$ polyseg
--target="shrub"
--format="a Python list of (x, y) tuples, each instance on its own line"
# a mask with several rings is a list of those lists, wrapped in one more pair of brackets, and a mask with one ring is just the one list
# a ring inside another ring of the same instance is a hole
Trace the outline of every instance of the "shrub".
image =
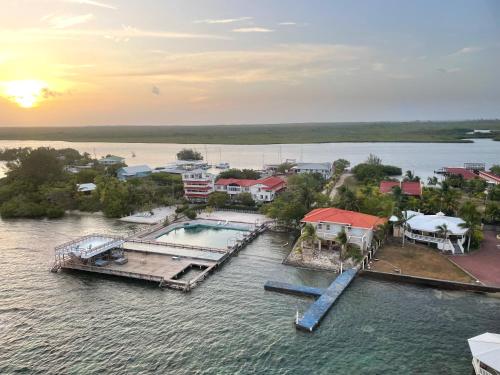
[(188, 219), (192, 220), (196, 218), (197, 214), (195, 210), (190, 208), (191, 209), (187, 209), (184, 213)]

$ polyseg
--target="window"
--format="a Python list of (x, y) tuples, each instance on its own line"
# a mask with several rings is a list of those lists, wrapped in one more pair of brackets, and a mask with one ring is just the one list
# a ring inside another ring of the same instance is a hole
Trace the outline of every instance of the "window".
[(320, 222), (318, 225), (318, 229), (322, 229), (322, 225)]
[(329, 231), (330, 229), (330, 224), (327, 224), (326, 226), (326, 230)]

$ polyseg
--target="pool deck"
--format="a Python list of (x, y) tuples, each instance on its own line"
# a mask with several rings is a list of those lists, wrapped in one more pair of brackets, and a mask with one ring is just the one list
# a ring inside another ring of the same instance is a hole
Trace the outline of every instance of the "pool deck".
[[(166, 207), (153, 208), (150, 212), (141, 212), (133, 214), (132, 215), (120, 218), (119, 220), (125, 222), (141, 224), (147, 224), (152, 225), (164, 222), (167, 218), (171, 221), (175, 215), (176, 206), (170, 206)], [(153, 214), (151, 215), (151, 211)]]
[[(138, 232), (131, 236), (119, 238), (106, 235), (92, 235), (92, 241), (96, 243), (96, 248), (107, 248), (89, 259), (81, 257), (78, 253), (70, 251), (75, 243), (88, 243), (89, 235), (58, 246), (55, 250), (55, 261), (52, 271), (56, 272), (60, 269), (77, 270), (157, 282), (160, 286), (188, 291), (198, 285), (211, 272), (233, 256), (261, 233), (267, 229), (270, 221), (262, 221), (262, 215), (222, 211), (223, 214), (229, 213), (230, 218), (244, 218), (245, 221), (235, 222), (225, 218), (219, 214), (208, 219), (202, 218), (187, 222), (178, 222), (165, 226), (160, 224)], [(227, 248), (215, 248), (163, 242), (156, 240), (159, 236), (177, 228), (187, 225), (205, 225), (211, 227), (229, 228), (246, 231)], [(111, 252), (114, 248), (123, 252), (123, 256), (128, 260), (126, 264), (119, 264), (112, 259)], [(96, 266), (93, 261), (98, 258), (110, 261), (106, 265)], [(199, 270), (199, 272), (189, 272), (192, 270)]]

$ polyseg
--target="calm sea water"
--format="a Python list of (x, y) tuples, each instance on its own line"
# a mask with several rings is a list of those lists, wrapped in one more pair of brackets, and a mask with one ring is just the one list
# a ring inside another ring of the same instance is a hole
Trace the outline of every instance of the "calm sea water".
[[(306, 162), (315, 162), (332, 161), (339, 158), (344, 158), (350, 161), (354, 165), (365, 160), (370, 153), (376, 154), (386, 163), (400, 166), (404, 171), (411, 170), (425, 180), (433, 175), (433, 171), (445, 166), (462, 166), (466, 162), (485, 162), (488, 167), (495, 163), (500, 163), (500, 143), (487, 139), (479, 139), (470, 144), (434, 143), (334, 143), (312, 144), (256, 145), (190, 145), (168, 144), (65, 142), (31, 141), (10, 141), (0, 140), (0, 148), (28, 146), (32, 147), (47, 146), (58, 148), (70, 147), (100, 157), (110, 153), (125, 157), (128, 165), (141, 164), (147, 164), (152, 167), (161, 166), (175, 160), (177, 152), (183, 148), (194, 148), (201, 152), (209, 163), (229, 162), (232, 167), (241, 168), (255, 168), (260, 169), (265, 163), (277, 163), (288, 158)], [(132, 151), (137, 156), (132, 158)]]
[(281, 259), (289, 249), (290, 238), (283, 234), (266, 233), (257, 239), (189, 294), (159, 289), (154, 285), (86, 274), (52, 273), (48, 271), (54, 245), (79, 235), (91, 232), (125, 233), (135, 228), (130, 225), (92, 215), (84, 215), (55, 220), (28, 220), (0, 221), (0, 374), (90, 374), (105, 373), (128, 374), (452, 374), (471, 374), (470, 357), (466, 339), (486, 331), (500, 332), (500, 299), (471, 293), (441, 291), (357, 278), (328, 315), (315, 334), (296, 332), (293, 323), (296, 310), (304, 312), (310, 300), (263, 291), (263, 284), (269, 279), (324, 287), (332, 281), (333, 274), (294, 269), (281, 264)]

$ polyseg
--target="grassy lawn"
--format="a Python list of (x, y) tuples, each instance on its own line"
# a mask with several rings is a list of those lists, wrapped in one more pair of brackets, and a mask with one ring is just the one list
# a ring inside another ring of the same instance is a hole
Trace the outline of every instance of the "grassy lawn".
[(451, 262), (437, 250), (422, 245), (406, 244), (403, 249), (400, 243), (391, 243), (386, 245), (377, 252), (375, 257), (380, 260), (372, 262), (372, 270), (381, 272), (396, 273), (393, 269), (397, 268), (401, 270), (401, 274), (445, 280), (469, 283), (475, 282), (471, 277)]
[(245, 125), (176, 126), (99, 126), (77, 127), (0, 127), (0, 140), (41, 140), (87, 142), (160, 143), (201, 144), (264, 144), (350, 142), (466, 142), (462, 138), (471, 138), (466, 133), (473, 129), (490, 129), (495, 132), (489, 137), (500, 135), (500, 120), (479, 120), (475, 121), (423, 122), (384, 122), (362, 123), (311, 123), (289, 124)]

